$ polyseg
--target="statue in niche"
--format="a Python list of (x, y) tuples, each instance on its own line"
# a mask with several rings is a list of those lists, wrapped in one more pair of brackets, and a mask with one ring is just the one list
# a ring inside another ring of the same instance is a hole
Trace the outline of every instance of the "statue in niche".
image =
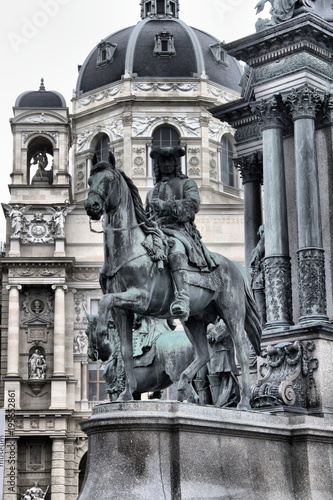
[(31, 205), (27, 205), (21, 208), (17, 205), (12, 206), (4, 203), (2, 203), (3, 211), (4, 209), (5, 216), (10, 218), (12, 232), (11, 237), (20, 237), (23, 229), (27, 221), (24, 217), (24, 215), (31, 207)]
[(63, 209), (60, 205), (55, 208), (51, 207), (46, 207), (47, 211), (52, 215), (53, 229), (54, 236), (60, 238), (64, 238), (65, 236), (65, 231), (64, 233), (65, 225), (65, 219), (69, 212), (70, 213), (74, 208), (74, 206), (70, 207), (67, 204)]
[(33, 160), (31, 164), (32, 165), (37, 165), (37, 170), (31, 181), (32, 184), (43, 182), (43, 183), (48, 182), (46, 183), (51, 184), (50, 179), (50, 171), (46, 171), (46, 167), (48, 166), (48, 160), (47, 156), (45, 152), (38, 151), (38, 152), (33, 155)]
[(84, 331), (80, 331), (78, 335), (74, 338), (74, 353), (78, 354), (82, 354), (87, 343), (87, 340), (88, 342), (87, 336)]
[(41, 380), (45, 379), (46, 373), (46, 362), (43, 354), (41, 354), (40, 350), (36, 349), (34, 353), (31, 356), (28, 361), (29, 375), (29, 379), (37, 379)]
[(264, 225), (261, 225), (257, 233), (259, 240), (256, 246), (253, 250), (251, 255), (250, 264), (251, 286), (257, 306), (259, 314), (261, 326), (264, 328), (267, 320), (266, 313), (265, 286), (264, 266), (265, 250), (265, 244)]
[(209, 344), (209, 348), (211, 357), (208, 363), (208, 376), (213, 406), (221, 407), (228, 407), (237, 406), (240, 399), (240, 391), (237, 377), (238, 373), (235, 361), (234, 345), (228, 329), (223, 321), (219, 320), (217, 323), (208, 325), (207, 330), (207, 336)]
[(33, 487), (28, 489), (21, 497), (21, 500), (30, 500), (45, 499), (47, 493), (49, 488), (49, 486), (47, 487), (45, 491), (43, 491), (41, 487), (40, 489), (39, 483), (40, 482), (36, 481)]

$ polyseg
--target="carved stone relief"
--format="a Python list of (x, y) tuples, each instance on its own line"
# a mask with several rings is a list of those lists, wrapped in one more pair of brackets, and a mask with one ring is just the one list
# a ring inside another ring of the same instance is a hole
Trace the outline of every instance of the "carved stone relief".
[[(24, 291), (21, 295), (20, 300), (20, 312), (21, 310), (20, 318), (21, 326), (25, 327), (35, 325), (33, 326), (41, 325), (48, 326), (53, 325), (54, 317), (54, 296), (52, 292), (46, 289), (36, 289)], [(30, 338), (31, 342), (37, 340)]]
[(132, 89), (134, 91), (150, 92), (151, 91), (162, 91), (167, 92), (172, 91), (185, 92), (194, 91), (198, 91), (199, 88), (197, 84), (179, 83), (140, 83), (138, 84), (133, 84)]
[(46, 278), (51, 278), (55, 277), (60, 278), (60, 277), (65, 278), (65, 268), (61, 267), (44, 264), (40, 265), (39, 264), (35, 265), (31, 264), (25, 264), (23, 265), (19, 265), (15, 267), (11, 267), (8, 272), (10, 278), (37, 278), (41, 277)]
[(58, 145), (58, 141), (59, 133), (55, 131), (53, 132), (42, 130), (37, 130), (33, 131), (23, 131), (22, 134), (22, 146), (23, 146), (28, 142), (31, 137), (40, 135), (47, 136), (51, 138), (53, 143), (57, 146)]
[(24, 122), (33, 123), (37, 123), (54, 122), (61, 123), (61, 121), (60, 119), (48, 114), (42, 113), (38, 113), (40, 114), (34, 114), (24, 118)]
[(303, 342), (298, 340), (293, 343), (283, 343), (273, 346), (269, 346), (263, 350), (262, 355), (265, 361), (260, 368), (261, 376), (266, 369), (265, 374), (252, 389), (251, 401), (254, 407), (274, 406), (281, 405), (291, 407), (309, 408), (318, 406), (318, 396), (314, 377), (314, 373), (318, 366), (318, 361), (313, 355), (316, 346), (314, 341)]
[(87, 184), (86, 175), (86, 161), (81, 161), (83, 162), (79, 162), (76, 166), (76, 191), (80, 191), (85, 189)]
[(235, 133), (235, 129), (228, 124), (224, 122), (219, 122), (211, 120), (209, 120), (209, 138), (213, 140), (219, 140), (219, 136), (222, 134), (228, 133), (233, 134)]
[(89, 105), (95, 102), (100, 102), (106, 99), (108, 99), (122, 93), (124, 88), (123, 84), (118, 86), (102, 91), (96, 93), (78, 100), (77, 103), (78, 108), (84, 107)]
[(306, 249), (298, 251), (298, 273), (299, 285), (300, 307), (300, 317), (314, 317), (316, 320), (326, 316), (326, 298), (325, 275), (325, 270), (324, 251), (320, 249)]

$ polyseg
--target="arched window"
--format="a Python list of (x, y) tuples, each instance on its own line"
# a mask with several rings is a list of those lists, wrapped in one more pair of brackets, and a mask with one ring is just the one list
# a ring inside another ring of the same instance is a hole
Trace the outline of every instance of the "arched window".
[(180, 138), (178, 132), (174, 128), (169, 126), (164, 125), (159, 127), (153, 132), (152, 137), (152, 147), (174, 147), (180, 145)]
[(95, 144), (94, 151), (96, 155), (96, 160), (97, 162), (102, 161), (108, 161), (108, 158), (110, 146), (110, 142), (109, 138), (106, 134), (102, 133), (100, 133), (95, 139)]
[(230, 140), (227, 136), (223, 136), (221, 143), (221, 156), (220, 169), (221, 181), (225, 184), (229, 186), (235, 187), (235, 171), (232, 158), (233, 158), (233, 148), (232, 144)]

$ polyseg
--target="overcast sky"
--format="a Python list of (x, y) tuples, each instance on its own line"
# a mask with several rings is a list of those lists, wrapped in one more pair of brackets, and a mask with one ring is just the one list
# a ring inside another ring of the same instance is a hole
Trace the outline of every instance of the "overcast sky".
[[(97, 43), (112, 33), (126, 27), (134, 25), (140, 20), (140, 0), (12, 0), (6, 3), (6, 13), (1, 16), (1, 47), (0, 60), (3, 65), (0, 116), (2, 159), (1, 169), (0, 202), (9, 202), (8, 187), (13, 158), (12, 151), (12, 138), (9, 120), (12, 116), (12, 108), (18, 95), (27, 90), (38, 90), (41, 77), (45, 80), (46, 90), (56, 90), (64, 96), (71, 112), (72, 92), (76, 85), (78, 65), (82, 63)], [(189, 25), (203, 30), (215, 36), (222, 41), (230, 42), (255, 32), (255, 24), (257, 17), (255, 11), (256, 0), (180, 0), (180, 18)], [(0, 206), (0, 236), (4, 231), (4, 216)]]

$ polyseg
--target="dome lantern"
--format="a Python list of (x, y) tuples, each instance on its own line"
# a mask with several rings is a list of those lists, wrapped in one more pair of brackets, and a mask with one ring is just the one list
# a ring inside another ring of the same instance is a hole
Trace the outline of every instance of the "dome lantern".
[(141, 19), (150, 18), (156, 19), (169, 18), (178, 18), (179, 6), (179, 0), (141, 0)]

